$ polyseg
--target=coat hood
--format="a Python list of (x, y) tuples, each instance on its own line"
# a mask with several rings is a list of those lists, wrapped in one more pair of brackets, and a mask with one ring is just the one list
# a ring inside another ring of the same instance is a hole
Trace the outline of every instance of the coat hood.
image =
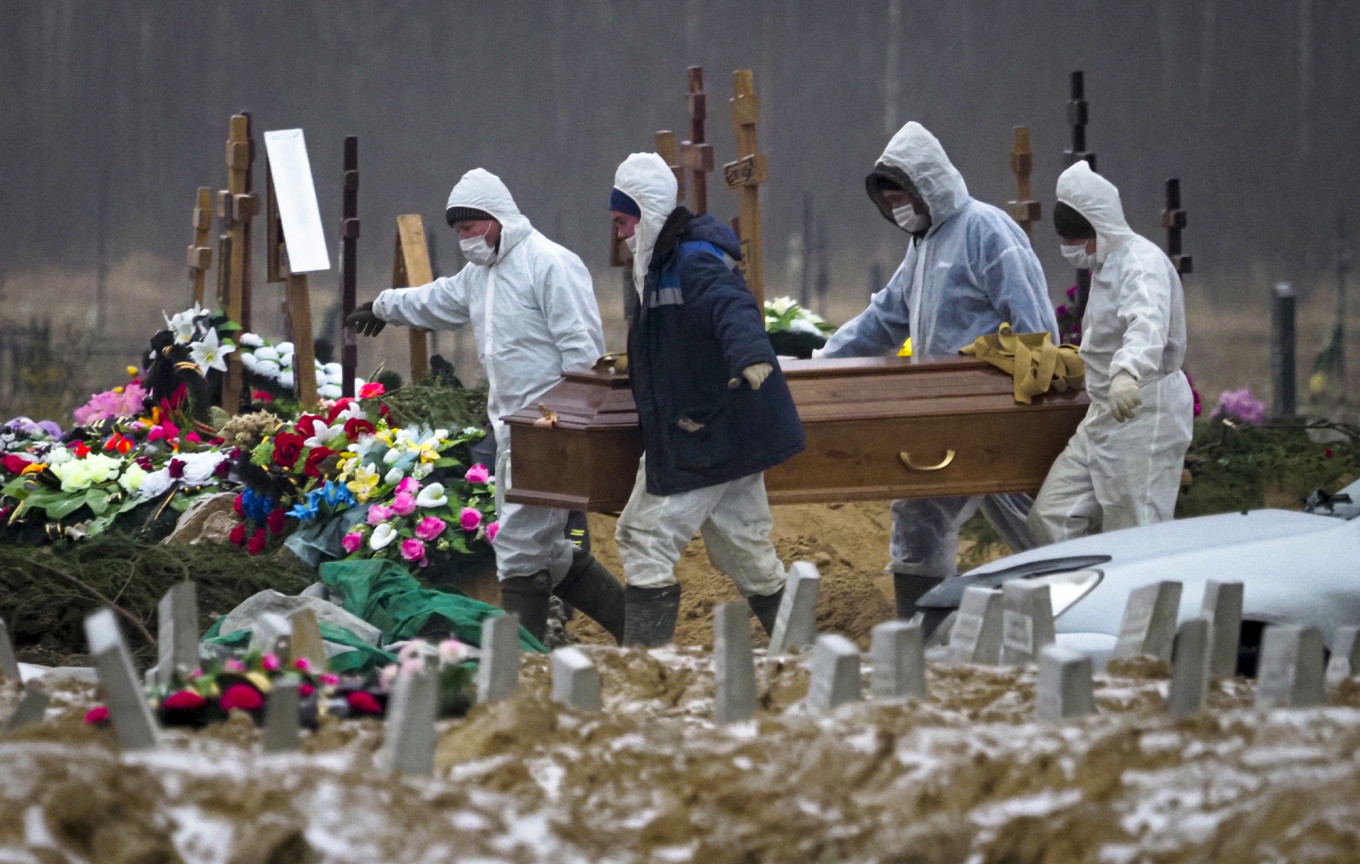
[(654, 153), (633, 153), (617, 169), (613, 186), (632, 198), (641, 212), (641, 218), (636, 230), (637, 239), (633, 269), (635, 288), (642, 293), (655, 244), (667, 219), (677, 206), (677, 184), (673, 171), (663, 158)]
[(1086, 160), (1079, 160), (1062, 172), (1058, 179), (1056, 191), (1057, 199), (1076, 210), (1089, 221), (1097, 233), (1096, 261), (1103, 263), (1107, 255), (1134, 234), (1125, 219), (1118, 190), (1114, 185), (1091, 169)]
[(902, 170), (916, 187), (930, 213), (932, 232), (965, 206), (970, 199), (964, 179), (950, 161), (938, 140), (918, 122), (910, 121), (893, 136), (878, 162)]
[(492, 215), (502, 226), (497, 262), (534, 230), (529, 220), (521, 213), (508, 189), (499, 177), (481, 168), (475, 168), (464, 174), (453, 188), (449, 196), (446, 208), (465, 207), (482, 210)]

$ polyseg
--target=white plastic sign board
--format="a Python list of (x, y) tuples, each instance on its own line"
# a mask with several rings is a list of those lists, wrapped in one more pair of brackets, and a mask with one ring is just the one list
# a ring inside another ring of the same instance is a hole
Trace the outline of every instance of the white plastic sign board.
[(264, 136), (270, 171), (287, 253), (289, 271), (298, 274), (329, 270), (330, 263), (302, 129), (265, 131)]

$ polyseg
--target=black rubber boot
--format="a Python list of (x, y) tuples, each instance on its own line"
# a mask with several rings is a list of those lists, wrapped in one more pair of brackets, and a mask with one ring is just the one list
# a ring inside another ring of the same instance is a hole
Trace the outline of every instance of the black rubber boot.
[(500, 581), (502, 607), (508, 612), (518, 615), (520, 624), (541, 642), (546, 635), (550, 590), (550, 576), (546, 570), (532, 576), (508, 578)]
[(767, 635), (772, 635), (779, 608), (781, 604), (784, 591), (782, 587), (771, 595), (753, 595), (747, 598), (748, 604), (761, 624)]
[(942, 582), (944, 577), (927, 576), (894, 572), (893, 576), (896, 602), (896, 618), (904, 620), (912, 618), (919, 610), (915, 604), (922, 596)]
[(645, 588), (630, 586), (625, 587), (625, 622), (623, 646), (638, 645), (648, 647), (663, 645), (672, 641), (677, 620), (681, 590), (679, 584), (658, 588)]
[(553, 590), (554, 594), (598, 623), (608, 631), (618, 644), (623, 644), (625, 620), (625, 594), (623, 585), (591, 554), (579, 548), (573, 553), (573, 562), (566, 576)]

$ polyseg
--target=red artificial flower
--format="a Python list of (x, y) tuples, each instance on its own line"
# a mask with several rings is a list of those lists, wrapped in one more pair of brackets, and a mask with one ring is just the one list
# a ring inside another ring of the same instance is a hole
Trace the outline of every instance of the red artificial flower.
[(350, 441), (356, 441), (362, 434), (374, 434), (376, 430), (373, 423), (364, 418), (354, 417), (349, 420), (345, 423), (344, 430), (347, 437)]
[(250, 555), (259, 555), (264, 549), (267, 542), (267, 535), (264, 528), (258, 528), (247, 544), (247, 549)]
[(230, 472), (231, 464), (229, 460), (223, 460), (217, 464), (217, 465), (214, 469), (215, 476), (223, 479), (227, 478)]
[(355, 400), (351, 397), (343, 397), (335, 401), (328, 413), (327, 420), (328, 424), (333, 423), (338, 416)]
[(389, 418), (391, 413), (389, 407), (384, 403), (380, 403), (379, 410), (379, 414), (380, 418), (385, 420)]
[(270, 512), (266, 518), (266, 525), (269, 533), (277, 534), (282, 532), (285, 526), (286, 520), (286, 515), (285, 510), (281, 507), (277, 507)]
[(106, 706), (102, 705), (96, 705), (86, 713), (83, 722), (86, 725), (95, 725), (104, 723), (109, 720), (109, 712)]
[(369, 693), (361, 691), (355, 691), (347, 694), (346, 700), (352, 712), (356, 714), (376, 715), (381, 714), (382, 710), (375, 698)]
[(14, 454), (8, 454), (3, 457), (3, 465), (6, 471), (16, 474), (20, 473), (30, 464), (30, 460), (25, 459), (18, 455)]
[(295, 425), (296, 431), (301, 434), (304, 438), (311, 437), (315, 434), (315, 425), (323, 419), (317, 415), (305, 414), (299, 418)]
[(267, 403), (272, 402), (274, 397), (267, 392), (258, 390), (251, 393), (251, 400)]
[(273, 458), (275, 463), (284, 469), (292, 469), (305, 446), (305, 437), (295, 433), (284, 432), (275, 437)]
[(336, 452), (323, 446), (319, 446), (312, 449), (305, 462), (304, 473), (308, 476), (319, 479), (321, 478), (319, 467), (320, 463), (329, 456)]
[(358, 398), (367, 399), (379, 397), (385, 394), (385, 386), (380, 382), (367, 382), (361, 387)]
[(154, 464), (150, 458), (150, 457), (144, 455), (138, 457), (134, 460), (138, 466), (142, 468), (145, 471), (150, 472), (155, 470)]
[(115, 451), (121, 454), (127, 454), (133, 446), (133, 442), (125, 436), (120, 433), (115, 432), (104, 445), (104, 450), (111, 451)]
[(170, 478), (179, 479), (183, 477), (186, 466), (184, 461), (177, 459), (171, 459), (168, 465), (168, 471)]
[(89, 453), (90, 449), (84, 441), (78, 441), (71, 450), (77, 457), (82, 458), (86, 457)]
[(202, 442), (201, 436), (199, 436), (197, 432), (191, 431), (184, 436), (184, 440), (196, 444), (201, 444)]
[(167, 696), (162, 704), (164, 710), (181, 710), (190, 711), (199, 709), (206, 704), (206, 699), (193, 690), (180, 690)]
[(228, 687), (221, 697), (219, 703), (222, 709), (228, 711), (234, 708), (239, 708), (249, 712), (258, 710), (265, 704), (262, 694), (252, 686), (243, 683), (239, 683)]
[(243, 518), (245, 517), (243, 506), (243, 492), (236, 495), (233, 501), (233, 511), (239, 516)]
[(1333, 452), (1330, 447), (1326, 447), (1328, 448), (1324, 448), (1324, 452), (1325, 458), (1330, 459), (1333, 457)]
[(243, 545), (246, 541), (247, 526), (242, 522), (235, 525), (231, 530), (228, 538), (231, 543), (237, 545)]
[(304, 682), (299, 685), (299, 695), (304, 698), (309, 697), (315, 690), (315, 686)]

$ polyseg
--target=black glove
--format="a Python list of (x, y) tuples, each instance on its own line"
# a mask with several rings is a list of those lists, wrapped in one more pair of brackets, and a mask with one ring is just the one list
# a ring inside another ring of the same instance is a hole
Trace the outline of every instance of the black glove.
[(360, 305), (346, 318), (345, 326), (363, 335), (372, 337), (378, 335), (385, 326), (386, 322), (376, 316), (372, 310), (373, 302), (367, 302)]

